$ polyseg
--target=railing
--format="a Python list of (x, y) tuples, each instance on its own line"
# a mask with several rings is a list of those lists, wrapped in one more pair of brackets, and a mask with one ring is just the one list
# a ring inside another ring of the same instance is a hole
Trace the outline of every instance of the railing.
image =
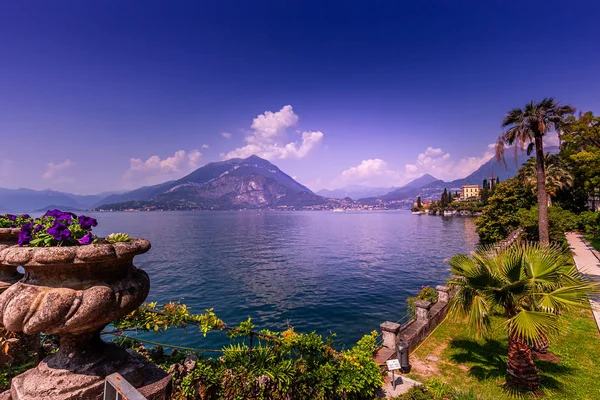
[(499, 242), (498, 243), (495, 247), (496, 251), (505, 250), (514, 244), (519, 238), (524, 231), (523, 227), (519, 227), (519, 228), (509, 233), (505, 239)]
[(148, 400), (144, 396), (131, 385), (124, 377), (117, 373), (115, 373), (106, 377), (104, 391), (104, 400)]

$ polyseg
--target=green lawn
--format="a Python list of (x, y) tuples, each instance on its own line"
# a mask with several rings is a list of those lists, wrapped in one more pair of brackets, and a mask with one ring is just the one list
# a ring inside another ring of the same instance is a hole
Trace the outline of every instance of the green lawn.
[[(411, 356), (411, 363), (415, 366), (409, 376), (423, 382), (437, 375), (448, 384), (459, 390), (474, 389), (481, 399), (515, 399), (502, 388), (505, 382), (505, 368), (508, 340), (506, 334), (501, 330), (504, 319), (497, 317), (493, 319), (494, 332), (491, 338), (475, 340), (469, 333), (468, 328), (464, 323), (455, 322), (448, 318), (438, 328)], [(549, 351), (559, 358), (560, 362), (536, 360), (536, 365), (540, 372), (544, 399), (600, 399), (600, 336), (591, 312), (586, 310), (569, 314), (565, 318), (565, 326), (562, 335), (552, 340)], [(425, 361), (425, 358), (431, 354), (440, 357), (440, 362)]]
[(599, 238), (595, 238), (591, 235), (584, 235), (584, 236), (592, 245), (597, 251), (600, 251), (600, 240)]

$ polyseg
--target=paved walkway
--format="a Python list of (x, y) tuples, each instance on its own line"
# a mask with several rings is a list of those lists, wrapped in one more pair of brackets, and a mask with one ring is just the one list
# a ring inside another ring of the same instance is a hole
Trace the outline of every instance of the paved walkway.
[[(574, 253), (574, 260), (579, 271), (585, 274), (591, 279), (597, 282), (600, 282), (600, 254), (578, 233), (571, 232), (566, 234), (567, 239), (571, 249)], [(596, 294), (590, 297), (590, 302), (592, 309), (599, 331), (600, 331), (600, 294)]]
[(396, 381), (396, 387), (394, 391), (392, 380), (392, 376), (391, 372), (388, 372), (384, 379), (384, 383), (383, 390), (385, 393), (384, 395), (386, 398), (395, 397), (405, 393), (412, 387), (416, 385), (422, 384), (405, 376), (396, 373), (394, 377)]

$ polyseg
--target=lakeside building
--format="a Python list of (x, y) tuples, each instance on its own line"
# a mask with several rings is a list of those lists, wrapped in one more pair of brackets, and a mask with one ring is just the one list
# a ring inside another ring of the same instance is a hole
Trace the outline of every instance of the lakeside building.
[(461, 195), (460, 199), (462, 200), (475, 199), (479, 198), (481, 188), (477, 185), (465, 185), (461, 187)]

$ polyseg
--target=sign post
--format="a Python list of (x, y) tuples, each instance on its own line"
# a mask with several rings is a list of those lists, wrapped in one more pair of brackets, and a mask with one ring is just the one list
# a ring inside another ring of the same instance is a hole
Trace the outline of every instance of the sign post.
[(396, 389), (395, 372), (393, 371), (400, 369), (401, 369), (400, 363), (398, 359), (392, 359), (386, 361), (387, 366), (388, 370), (392, 372), (392, 385), (394, 390)]

